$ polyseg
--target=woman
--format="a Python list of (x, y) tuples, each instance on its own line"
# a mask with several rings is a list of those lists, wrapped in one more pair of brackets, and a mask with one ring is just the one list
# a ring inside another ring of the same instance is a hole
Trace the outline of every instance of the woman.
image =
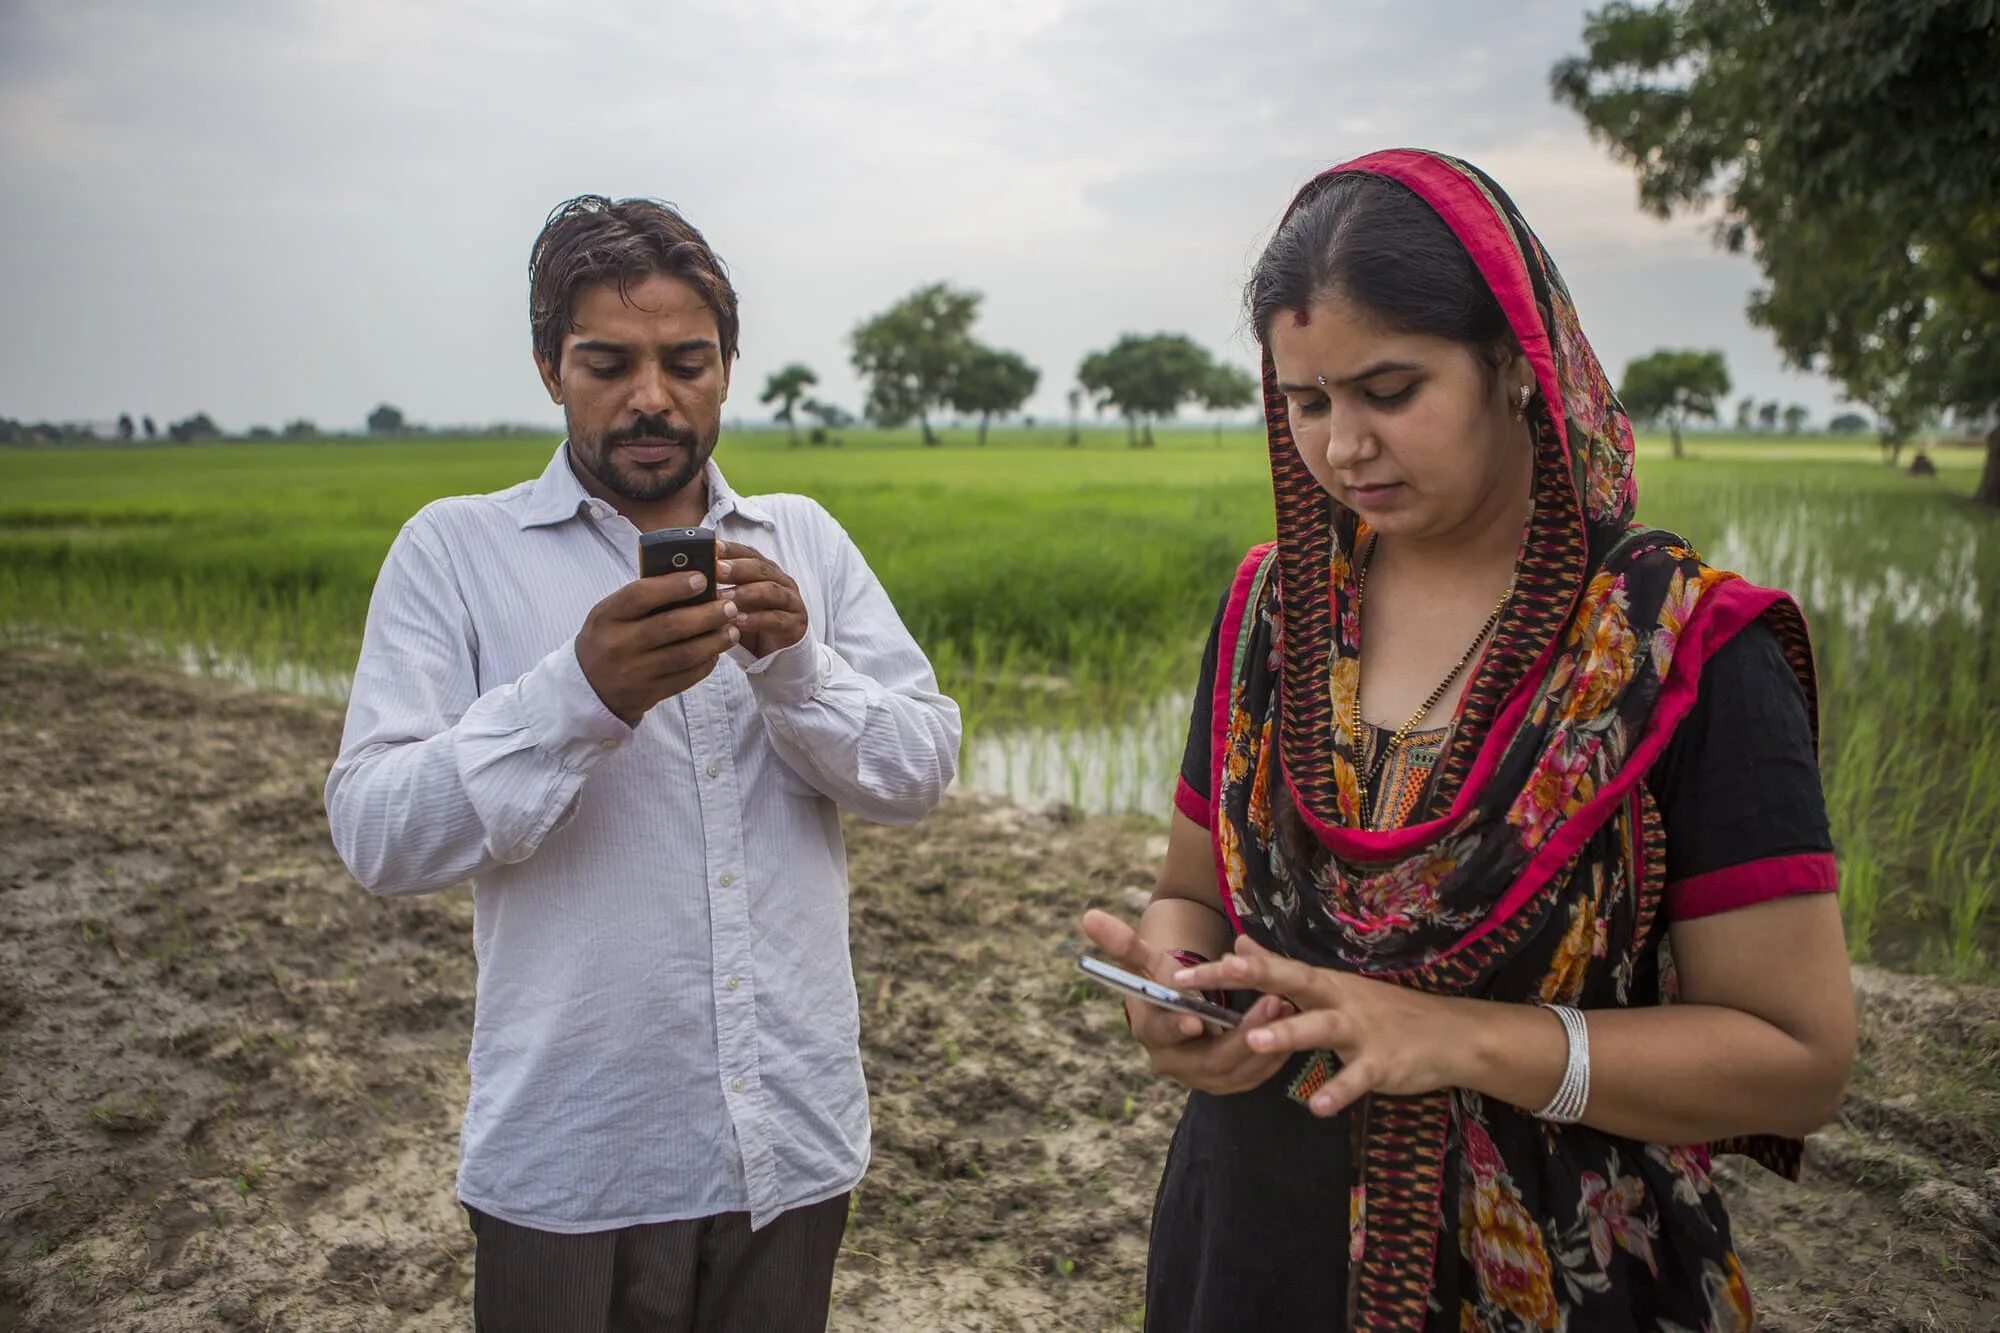
[(1303, 190), (1257, 265), (1247, 295), (1263, 363), (1279, 539), (1243, 561), (1211, 636), (1164, 868), (1138, 929), (1095, 911), (1084, 930), (1105, 953), (1178, 987), (1230, 992), (1244, 1027), (1212, 1035), (1195, 1019), (1134, 1003), (1127, 1016), (1157, 1069), (1192, 1089), (1156, 1203), (1146, 1301), (1149, 1329), (1739, 1329), (1754, 1322), (1708, 1153), (1722, 1144), (1795, 1172), (1800, 1138), (1835, 1112), (1853, 1054), (1853, 1012), (1814, 748), (1813, 680), (1803, 622), (1790, 599), (1704, 565), (1682, 539), (1635, 524), (1631, 429), (1582, 333), (1557, 271), (1499, 186), (1469, 165), (1435, 154), (1396, 150), (1335, 167)]

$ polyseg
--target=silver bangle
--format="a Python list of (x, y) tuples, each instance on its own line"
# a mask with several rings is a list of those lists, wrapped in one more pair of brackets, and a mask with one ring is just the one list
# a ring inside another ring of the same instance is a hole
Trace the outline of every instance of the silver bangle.
[(1565, 1031), (1568, 1049), (1566, 1066), (1560, 1086), (1548, 1104), (1536, 1114), (1538, 1118), (1558, 1124), (1572, 1124), (1581, 1120), (1588, 1104), (1590, 1088), (1590, 1068), (1588, 1027), (1583, 1012), (1569, 1006), (1551, 1005), (1545, 1007), (1559, 1019)]

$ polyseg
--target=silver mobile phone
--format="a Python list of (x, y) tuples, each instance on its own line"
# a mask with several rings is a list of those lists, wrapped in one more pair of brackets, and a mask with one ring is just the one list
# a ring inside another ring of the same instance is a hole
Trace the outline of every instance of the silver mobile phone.
[(1192, 1014), (1213, 1027), (1231, 1029), (1241, 1026), (1242, 1015), (1199, 996), (1189, 995), (1093, 957), (1083, 956), (1078, 958), (1078, 967), (1088, 976), (1111, 989), (1172, 1011)]

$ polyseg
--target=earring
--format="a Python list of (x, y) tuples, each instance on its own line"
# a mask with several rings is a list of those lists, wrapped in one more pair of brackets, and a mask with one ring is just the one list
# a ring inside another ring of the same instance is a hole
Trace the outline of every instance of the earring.
[(1518, 414), (1524, 416), (1532, 396), (1532, 386), (1524, 383), (1520, 388), (1518, 398)]

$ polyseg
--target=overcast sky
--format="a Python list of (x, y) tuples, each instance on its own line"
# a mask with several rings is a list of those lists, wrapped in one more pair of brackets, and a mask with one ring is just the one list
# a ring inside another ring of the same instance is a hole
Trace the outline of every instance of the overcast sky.
[(679, 204), (729, 263), (742, 299), (743, 337), (730, 416), (763, 417), (756, 394), (776, 366), (800, 359), (820, 373), (823, 397), (859, 407), (845, 336), (858, 321), (919, 284), (942, 279), (986, 293), (978, 336), (1023, 353), (1044, 372), (1031, 412), (1058, 414), (1080, 356), (1128, 331), (1180, 330), (1248, 368), (1255, 361), (1238, 309), (1249, 263), (1297, 186), (1319, 166), (1378, 147), (1421, 144), (1470, 157), (1510, 190), (1562, 267), (1600, 356), (1612, 370), (1659, 345), (1722, 348), (1741, 393), (1805, 403), (1820, 420), (1836, 400), (1828, 382), (1784, 371), (1772, 342), (1743, 315), (1755, 268), (1714, 252), (1700, 221), (1657, 222), (1637, 209), (1633, 182), (1547, 94), (1548, 66), (1577, 47), (1584, 6), (1540, 1), (1220, 3), (1209, 0), (1016, 0), (971, 5), (903, 0), (745, 0), (651, 4), (417, 0), (0, 0), (0, 417), (70, 419), (208, 411), (229, 430), (300, 417), (351, 428), (380, 400), (428, 423), (515, 421), (559, 425), (529, 362), (525, 260), (550, 207), (579, 192), (658, 196)]

